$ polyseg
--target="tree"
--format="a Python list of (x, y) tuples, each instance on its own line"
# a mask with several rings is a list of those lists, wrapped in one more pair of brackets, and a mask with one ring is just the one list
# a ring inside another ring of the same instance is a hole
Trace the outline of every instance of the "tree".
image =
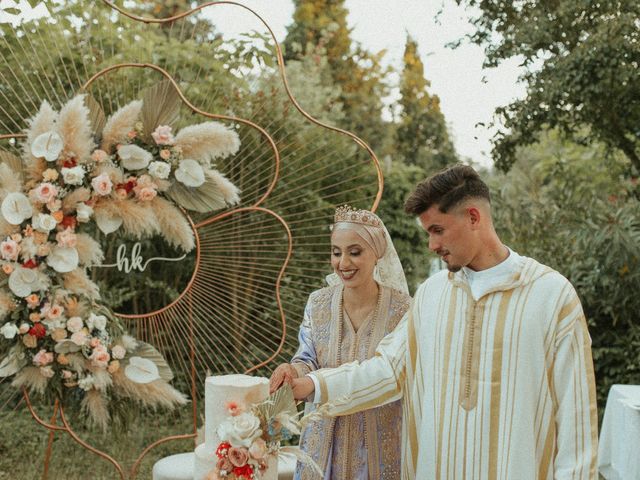
[(589, 0), (560, 0), (553, 2), (526, 0), (515, 2), (500, 0), (455, 0), (459, 4), (478, 8), (481, 13), (474, 21), (476, 32), (470, 37), (473, 41), (486, 47), (487, 66), (495, 66), (507, 58), (520, 57), (527, 71), (522, 77), (528, 88), (526, 97), (496, 111), (504, 120), (504, 129), (494, 137), (494, 155), (497, 166), (507, 171), (513, 163), (518, 146), (535, 143), (537, 133), (545, 128), (558, 128), (566, 134), (584, 133), (583, 125), (591, 127), (583, 141), (601, 141), (606, 145), (620, 150), (634, 166), (637, 174), (640, 169), (640, 78), (637, 73), (640, 62), (640, 31), (637, 26), (640, 15), (640, 3), (635, 0), (625, 0), (593, 2)]
[(408, 35), (403, 58), (404, 65), (400, 81), (400, 97), (399, 104), (402, 109), (399, 125), (396, 132), (396, 143), (397, 151), (407, 164), (416, 165), (423, 168), (425, 172), (432, 172), (457, 161), (457, 156), (448, 134), (445, 118), (440, 109), (438, 96), (430, 94), (428, 90), (430, 83), (425, 77), (423, 63), (419, 55), (417, 42)]

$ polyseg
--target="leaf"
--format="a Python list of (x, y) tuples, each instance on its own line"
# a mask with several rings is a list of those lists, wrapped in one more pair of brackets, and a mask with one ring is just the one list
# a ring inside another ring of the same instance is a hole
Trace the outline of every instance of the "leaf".
[(106, 116), (100, 104), (96, 101), (94, 97), (87, 93), (84, 100), (86, 106), (90, 111), (89, 118), (93, 135), (99, 145), (99, 140), (101, 139), (103, 130), (106, 124)]
[(284, 385), (271, 395), (263, 402), (255, 407), (265, 419), (270, 419), (282, 413), (288, 413), (291, 417), (295, 417), (297, 414), (296, 403), (293, 395), (293, 391), (290, 385)]
[(205, 183), (199, 187), (194, 188), (186, 186), (176, 181), (166, 193), (167, 196), (185, 209), (203, 213), (219, 210), (227, 206), (225, 199), (217, 183), (207, 174)]
[(141, 112), (141, 117), (143, 124), (143, 139), (150, 143), (153, 141), (151, 134), (158, 126), (163, 125), (174, 127), (177, 121), (182, 100), (173, 84), (167, 80), (165, 80), (145, 90), (143, 97), (143, 104)]
[(132, 356), (137, 356), (152, 361), (158, 369), (160, 377), (167, 382), (171, 381), (173, 378), (173, 373), (171, 369), (168, 365), (162, 354), (149, 344), (140, 342), (137, 348), (132, 352)]
[(19, 345), (14, 345), (7, 355), (0, 364), (0, 377), (7, 377), (13, 375), (22, 369), (26, 365), (27, 361), (23, 354), (21, 356), (21, 349)]

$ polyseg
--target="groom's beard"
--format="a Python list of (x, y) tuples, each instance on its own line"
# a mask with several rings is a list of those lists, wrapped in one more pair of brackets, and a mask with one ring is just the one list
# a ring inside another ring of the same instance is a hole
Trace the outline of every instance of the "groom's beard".
[(447, 264), (447, 268), (450, 272), (455, 273), (461, 270), (463, 266), (459, 265), (451, 265)]

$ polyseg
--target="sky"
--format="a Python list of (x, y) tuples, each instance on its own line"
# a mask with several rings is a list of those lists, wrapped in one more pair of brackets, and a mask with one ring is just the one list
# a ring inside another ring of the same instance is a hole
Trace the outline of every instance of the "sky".
[[(373, 53), (386, 49), (385, 61), (399, 71), (402, 67), (402, 59), (407, 33), (418, 42), (419, 51), (425, 67), (425, 75), (431, 83), (430, 93), (439, 96), (442, 110), (458, 153), (464, 158), (487, 167), (491, 166), (491, 139), (496, 131), (490, 128), (495, 109), (523, 96), (525, 92), (524, 86), (517, 81), (520, 71), (517, 60), (510, 60), (493, 69), (483, 69), (484, 54), (482, 48), (467, 42), (457, 49), (447, 48), (447, 44), (474, 31), (468, 19), (471, 13), (456, 5), (455, 0), (346, 0), (345, 5), (349, 12), (348, 22), (353, 38)], [(207, 16), (223, 34), (233, 35), (264, 29), (248, 11), (233, 5), (218, 5), (207, 9)], [(294, 10), (293, 0), (234, 0), (256, 11), (272, 28), (279, 42), (286, 37), (286, 26), (291, 24)], [(26, 11), (32, 9), (26, 0), (0, 0), (0, 21), (11, 21), (2, 9), (20, 5)], [(388, 102), (398, 98), (397, 88)]]
[[(403, 52), (407, 34), (411, 35), (418, 43), (420, 55), (425, 65), (425, 75), (431, 83), (430, 93), (438, 95), (441, 101), (441, 108), (447, 120), (455, 146), (461, 156), (484, 166), (492, 166), (490, 141), (495, 131), (489, 128), (496, 108), (524, 95), (524, 86), (517, 81), (520, 71), (517, 60), (510, 60), (495, 69), (483, 69), (484, 53), (482, 48), (467, 42), (455, 50), (447, 47), (447, 43), (457, 40), (472, 32), (473, 28), (468, 19), (470, 14), (450, 0), (346, 0), (345, 5), (349, 12), (348, 23), (352, 30), (352, 39), (374, 52), (386, 49), (386, 62), (401, 70)], [(257, 12), (273, 29), (278, 41), (282, 41), (286, 35), (286, 26), (291, 23), (294, 7), (292, 0), (236, 0)], [(210, 9), (209, 17), (224, 34), (234, 34), (256, 28), (255, 20), (243, 9), (226, 5)]]

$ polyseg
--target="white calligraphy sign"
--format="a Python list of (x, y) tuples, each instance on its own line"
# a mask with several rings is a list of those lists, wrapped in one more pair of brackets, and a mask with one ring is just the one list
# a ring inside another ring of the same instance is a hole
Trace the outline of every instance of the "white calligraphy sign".
[(124, 244), (119, 244), (116, 255), (116, 263), (110, 264), (96, 265), (96, 267), (107, 268), (116, 268), (121, 272), (129, 273), (134, 270), (144, 272), (148, 265), (154, 261), (160, 261), (177, 262), (186, 258), (187, 254), (181, 256), (176, 258), (154, 257), (144, 260), (140, 253), (141, 249), (141, 244), (137, 241), (132, 248), (130, 258), (127, 255), (127, 246)]

